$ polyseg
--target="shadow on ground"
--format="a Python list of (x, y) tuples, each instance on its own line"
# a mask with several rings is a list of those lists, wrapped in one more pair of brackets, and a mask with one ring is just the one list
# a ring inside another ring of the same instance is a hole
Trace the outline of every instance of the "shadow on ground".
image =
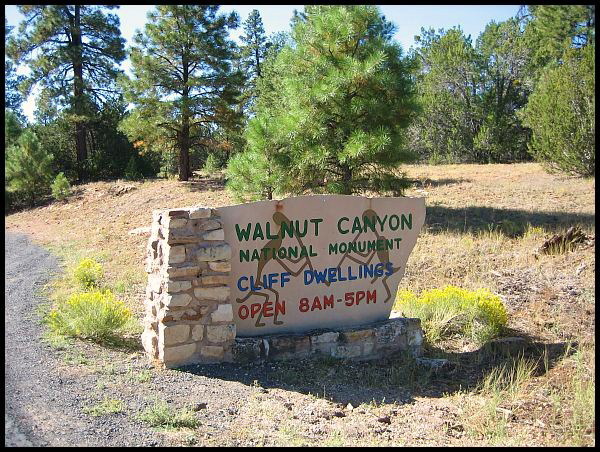
[(193, 192), (216, 191), (222, 191), (225, 187), (225, 178), (212, 177), (198, 176), (198, 178), (192, 179), (188, 181), (180, 183), (188, 186), (189, 191)]
[(471, 179), (459, 178), (454, 178), (430, 179), (426, 177), (422, 179), (412, 179), (411, 183), (415, 185), (416, 188), (424, 188), (437, 187), (447, 185), (451, 185), (471, 182)]
[(430, 347), (425, 356), (448, 359), (448, 364), (443, 370), (437, 371), (418, 363), (414, 358), (404, 355), (386, 359), (360, 362), (334, 359), (326, 357), (288, 361), (280, 361), (249, 365), (240, 365), (227, 363), (218, 365), (198, 365), (181, 367), (180, 371), (231, 381), (238, 381), (247, 385), (257, 385), (265, 389), (278, 388), (316, 396), (346, 406), (349, 402), (355, 407), (363, 403), (389, 403), (404, 404), (414, 402), (416, 396), (437, 398), (463, 390), (474, 390), (493, 369), (512, 365), (517, 358), (525, 358), (537, 363), (535, 376), (542, 375), (554, 366), (567, 353), (574, 353), (576, 348), (573, 344), (561, 343), (544, 343), (528, 337), (522, 337), (512, 341), (493, 341), (473, 352), (449, 353)]
[(454, 208), (439, 206), (426, 206), (426, 226), (430, 232), (450, 231), (459, 233), (474, 232), (499, 232), (510, 237), (522, 236), (527, 230), (529, 226), (536, 227), (542, 227), (547, 232), (556, 232), (577, 225), (586, 228), (595, 227), (595, 215), (564, 212), (544, 212), (474, 206), (462, 208)]

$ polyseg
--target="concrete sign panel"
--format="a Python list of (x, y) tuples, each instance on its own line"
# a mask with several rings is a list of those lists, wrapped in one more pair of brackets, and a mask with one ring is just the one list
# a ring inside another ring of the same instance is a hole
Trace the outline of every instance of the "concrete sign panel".
[(225, 240), (231, 247), (230, 292), (238, 338), (276, 333), (297, 333), (320, 328), (335, 328), (367, 324), (387, 319), (394, 303), (397, 286), (404, 272), (408, 257), (415, 244), (425, 218), (425, 203), (423, 198), (371, 198), (337, 195), (317, 195), (251, 203), (215, 209), (222, 218)]

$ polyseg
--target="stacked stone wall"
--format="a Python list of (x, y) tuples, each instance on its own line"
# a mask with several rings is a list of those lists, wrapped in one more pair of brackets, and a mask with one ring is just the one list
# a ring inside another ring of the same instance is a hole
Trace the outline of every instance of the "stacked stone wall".
[(423, 334), (419, 319), (399, 317), (369, 325), (341, 329), (337, 331), (313, 331), (302, 334), (273, 335), (255, 338), (236, 338), (232, 348), (234, 362), (242, 362), (296, 359), (320, 355), (330, 356), (334, 358), (360, 360), (366, 360), (390, 357), (402, 352), (408, 353), (414, 357), (420, 357), (423, 352)]
[(154, 211), (150, 237), (147, 248), (146, 271), (149, 275), (145, 299), (146, 312), (142, 342), (149, 357), (169, 367), (193, 363), (206, 363), (228, 361), (232, 360), (231, 346), (236, 336), (236, 329), (233, 319), (233, 311), (229, 299), (228, 281), (231, 252), (229, 245), (224, 242), (224, 233), (220, 218), (213, 209), (206, 207), (193, 207)]

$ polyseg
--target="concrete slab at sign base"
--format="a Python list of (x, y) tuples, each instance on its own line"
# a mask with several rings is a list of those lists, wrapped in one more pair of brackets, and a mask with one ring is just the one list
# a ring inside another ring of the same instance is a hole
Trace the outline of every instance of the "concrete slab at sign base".
[(361, 327), (348, 328), (337, 330), (316, 330), (301, 334), (290, 334), (268, 335), (258, 338), (236, 338), (232, 346), (233, 362), (246, 363), (274, 360), (296, 359), (322, 355), (343, 359), (366, 360), (388, 357), (401, 352), (408, 352), (415, 357), (423, 356), (423, 335), (420, 319), (412, 318), (394, 318)]

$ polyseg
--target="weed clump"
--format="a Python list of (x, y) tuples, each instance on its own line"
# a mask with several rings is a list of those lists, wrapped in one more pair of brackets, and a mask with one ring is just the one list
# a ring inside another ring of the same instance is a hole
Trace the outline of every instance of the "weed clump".
[(128, 322), (132, 316), (131, 311), (108, 290), (104, 291), (96, 291), (76, 293), (50, 311), (47, 318), (48, 325), (54, 332), (65, 336), (80, 337), (95, 340), (101, 342), (114, 337)]
[(137, 416), (139, 417), (137, 418), (153, 427), (160, 427), (169, 429), (174, 428), (194, 428), (198, 426), (199, 422), (194, 412), (187, 408), (177, 411), (173, 410), (165, 401), (156, 400), (153, 405), (147, 408)]
[(99, 283), (103, 275), (102, 265), (89, 258), (87, 258), (80, 261), (74, 269), (73, 272), (74, 277), (79, 284), (86, 290), (87, 290), (99, 287)]
[(421, 319), (426, 337), (429, 343), (433, 344), (457, 334), (481, 344), (499, 335), (507, 323), (508, 318), (506, 310), (500, 298), (484, 288), (472, 291), (452, 286), (447, 286), (442, 289), (424, 290), (419, 297), (410, 290), (402, 290), (398, 292), (395, 307), (403, 312), (408, 316), (413, 316)]

